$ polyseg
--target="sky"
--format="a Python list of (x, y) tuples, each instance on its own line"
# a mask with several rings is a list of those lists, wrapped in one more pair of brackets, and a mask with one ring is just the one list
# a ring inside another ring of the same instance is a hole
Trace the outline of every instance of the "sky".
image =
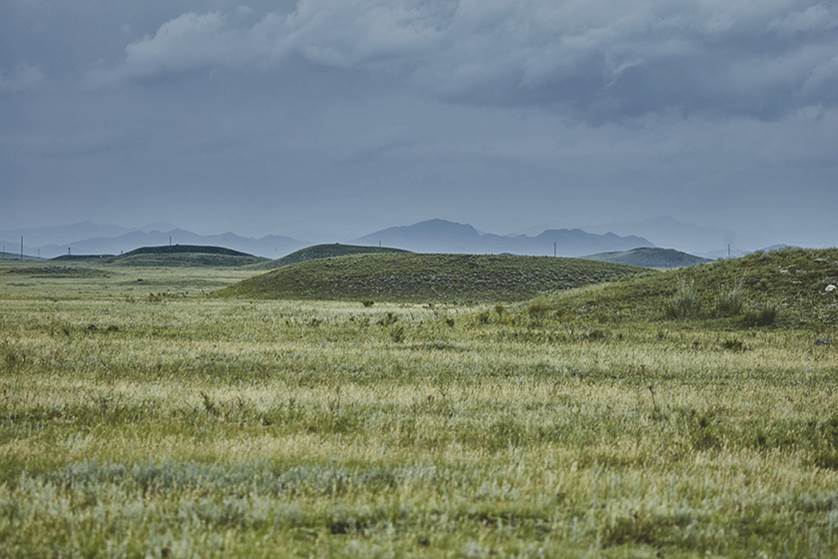
[(164, 220), (201, 233), (284, 234), (306, 238), (359, 236), (374, 229), (436, 217), (471, 223), (484, 230), (506, 233), (549, 227), (625, 222), (663, 215), (736, 231), (758, 243), (838, 244), (838, 4), (828, 0), (323, 0), (234, 2), (225, 0), (0, 0), (0, 229), (92, 220), (129, 226)]

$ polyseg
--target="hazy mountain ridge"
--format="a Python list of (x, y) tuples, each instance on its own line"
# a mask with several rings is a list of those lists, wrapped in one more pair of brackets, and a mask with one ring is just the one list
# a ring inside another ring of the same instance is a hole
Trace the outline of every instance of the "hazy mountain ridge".
[(104, 237), (116, 237), (142, 228), (132, 228), (109, 224), (100, 224), (89, 221), (54, 226), (34, 227), (27, 227), (0, 231), (0, 239), (10, 240), (19, 247), (20, 237), (24, 237), (25, 252), (30, 247), (41, 248), (45, 245), (60, 244), (81, 239), (86, 239)]
[(482, 233), (472, 226), (440, 219), (432, 219), (411, 225), (391, 227), (369, 234), (353, 241), (358, 244), (376, 245), (381, 244), (417, 252), (434, 253), (469, 253), (480, 254), (507, 253), (523, 255), (553, 255), (554, 247), (558, 256), (582, 256), (593, 253), (626, 250), (641, 247), (654, 247), (653, 243), (640, 236), (620, 236), (613, 233), (597, 234), (577, 229), (548, 229), (535, 236), (523, 235), (508, 236), (491, 233)]
[(659, 269), (689, 267), (709, 263), (711, 260), (673, 249), (669, 249), (653, 247), (642, 247), (636, 249), (595, 254), (584, 257), (585, 259)]
[(736, 233), (730, 230), (712, 227), (679, 220), (671, 216), (659, 216), (651, 218), (628, 222), (615, 222), (585, 227), (589, 231), (602, 233), (608, 231), (614, 231), (624, 235), (637, 235), (651, 240), (658, 245), (662, 244), (682, 251), (707, 257), (713, 254), (719, 257), (721, 252), (726, 252), (726, 246), (730, 243), (735, 245)]
[(269, 257), (278, 257), (303, 247), (305, 243), (289, 237), (270, 235), (254, 239), (230, 233), (211, 235), (200, 235), (180, 228), (169, 231), (133, 231), (114, 237), (102, 237), (86, 239), (69, 243), (48, 245), (40, 247), (41, 256), (57, 256), (69, 253), (78, 254), (117, 254), (130, 251), (143, 246), (153, 246), (168, 245), (171, 237), (171, 244), (203, 245), (220, 246), (255, 255)]

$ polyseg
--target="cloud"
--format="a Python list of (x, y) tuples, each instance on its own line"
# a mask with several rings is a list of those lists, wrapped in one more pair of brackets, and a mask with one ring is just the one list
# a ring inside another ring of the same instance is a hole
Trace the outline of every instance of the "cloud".
[(4, 72), (0, 69), (0, 93), (13, 93), (29, 91), (35, 88), (44, 81), (44, 73), (36, 66), (22, 63), (13, 70), (9, 72)]
[(550, 0), (302, 0), (289, 12), (269, 12), (254, 18), (242, 16), (241, 11), (184, 14), (163, 24), (155, 33), (128, 45), (120, 65), (91, 73), (91, 83), (102, 85), (203, 71), (280, 71), (292, 59), (301, 59), (310, 64), (383, 76), (430, 95), (458, 103), (507, 106), (546, 106), (594, 121), (660, 112), (733, 114), (770, 118), (810, 105), (835, 106), (838, 102), (834, 78), (838, 40), (838, 8), (829, 3), (806, 0), (691, 0), (675, 3), (670, 0), (573, 0), (560, 3)]

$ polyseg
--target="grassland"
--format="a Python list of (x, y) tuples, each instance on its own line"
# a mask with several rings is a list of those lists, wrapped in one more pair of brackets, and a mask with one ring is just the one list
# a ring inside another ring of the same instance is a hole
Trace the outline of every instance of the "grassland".
[(629, 265), (649, 268), (666, 269), (688, 267), (709, 263), (710, 260), (677, 250), (653, 247), (641, 247), (626, 251), (608, 252), (590, 255), (584, 258), (598, 261)]
[(366, 254), (397, 253), (406, 253), (407, 251), (395, 248), (375, 246), (369, 246), (351, 245), (335, 243), (336, 244), (323, 244), (311, 246), (301, 249), (278, 259), (258, 264), (253, 267), (256, 269), (273, 269), (298, 263), (307, 261), (351, 255)]
[[(751, 255), (740, 259), (719, 261), (711, 264), (665, 273), (651, 274), (608, 285), (600, 285), (567, 293), (556, 292), (537, 299), (533, 306), (556, 320), (568, 321), (580, 319), (588, 322), (601, 323), (652, 322), (665, 316), (665, 308), (680, 291), (688, 291), (696, 298), (689, 323), (702, 328), (737, 328), (747, 312), (771, 306), (777, 310), (779, 326), (829, 329), (838, 324), (838, 291), (828, 291), (830, 285), (838, 286), (838, 249), (822, 250), (790, 249), (781, 251)], [(739, 299), (742, 307), (729, 310), (719, 308), (720, 300), (731, 295)]]
[[(663, 307), (677, 292), (682, 272), (664, 273), (537, 299), (531, 303), (474, 306), (305, 301), (215, 298), (207, 293), (252, 275), (253, 271), (200, 268), (112, 268), (106, 274), (42, 277), (3, 273), (14, 264), (0, 265), (0, 556), (227, 557), (835, 557), (838, 544), (838, 351), (825, 341), (837, 333), (827, 301), (803, 296), (831, 274), (830, 253), (790, 256), (802, 272), (777, 273), (788, 286), (744, 287), (745, 307), (783, 298), (786, 288), (795, 289), (774, 326), (745, 328), (736, 317), (717, 319), (709, 315), (720, 277), (735, 281), (767, 272), (780, 261), (748, 261), (738, 270), (726, 262), (704, 283), (701, 270), (690, 277), (705, 309), (693, 320), (666, 320)], [(797, 320), (811, 311), (821, 320)], [(634, 307), (623, 296), (639, 297)]]
[(436, 303), (502, 301), (524, 300), (541, 293), (612, 280), (641, 273), (639, 268), (576, 259), (518, 256), (388, 253), (384, 254), (364, 254), (312, 260), (284, 267), (254, 277), (221, 292), (219, 296), (272, 299), (340, 300)]
[(170, 245), (172, 246), (143, 247), (113, 258), (110, 263), (114, 265), (133, 267), (170, 267), (174, 266), (193, 267), (238, 267), (256, 264), (267, 261), (267, 259), (222, 247), (186, 245)]

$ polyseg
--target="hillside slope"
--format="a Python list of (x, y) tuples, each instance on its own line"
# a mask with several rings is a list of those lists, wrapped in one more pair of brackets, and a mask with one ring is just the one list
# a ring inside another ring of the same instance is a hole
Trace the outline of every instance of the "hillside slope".
[(183, 245), (174, 245), (170, 246), (142, 247), (116, 257), (111, 261), (112, 264), (122, 266), (154, 266), (158, 267), (183, 266), (233, 267), (250, 265), (266, 261), (265, 259), (223, 247), (211, 246)]
[(4, 252), (0, 251), (0, 260), (6, 261), (4, 260), (31, 261), (39, 261), (43, 259), (34, 256), (24, 255), (22, 259), (20, 253), (14, 253)]
[(741, 258), (627, 279), (617, 283), (539, 297), (531, 304), (546, 317), (564, 321), (580, 318), (604, 323), (628, 320), (657, 321), (677, 320), (668, 309), (685, 294), (694, 296), (691, 315), (679, 321), (716, 321), (720, 323), (741, 324), (746, 315), (767, 307), (777, 310), (776, 323), (781, 325), (838, 329), (838, 286), (838, 272), (838, 249), (814, 250), (790, 249), (779, 252), (756, 254)]
[(356, 254), (383, 253), (407, 253), (405, 250), (387, 247), (351, 245), (336, 243), (334, 244), (323, 244), (311, 246), (297, 251), (278, 259), (256, 265), (254, 269), (273, 269), (306, 261), (344, 256)]
[(704, 258), (676, 250), (653, 247), (641, 247), (625, 251), (608, 252), (584, 256), (585, 259), (630, 265), (648, 268), (680, 268), (709, 263), (709, 259)]
[(245, 280), (218, 293), (222, 296), (235, 296), (253, 298), (404, 301), (421, 302), (509, 301), (526, 299), (539, 293), (608, 281), (640, 273), (638, 268), (574, 259), (541, 257), (391, 253), (355, 255), (309, 261), (283, 267), (259, 276)]

